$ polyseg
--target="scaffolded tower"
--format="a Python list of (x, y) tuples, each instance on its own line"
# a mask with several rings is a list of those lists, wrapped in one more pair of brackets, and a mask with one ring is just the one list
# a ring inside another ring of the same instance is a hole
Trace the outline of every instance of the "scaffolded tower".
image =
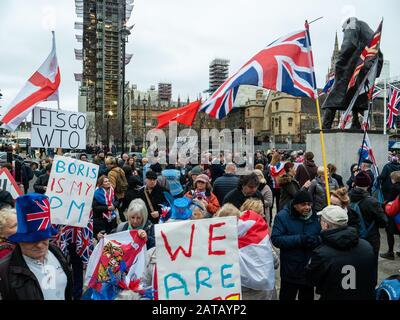
[(122, 31), (133, 28), (126, 25), (131, 15), (133, 7), (133, 0), (75, 0), (76, 11), (78, 18), (83, 18), (83, 22), (75, 22), (75, 29), (82, 30), (82, 35), (76, 34), (77, 43), (82, 43), (82, 49), (75, 49), (75, 59), (83, 61), (83, 74), (75, 74), (75, 79), (81, 82), (80, 91), (82, 95), (86, 95), (86, 112), (94, 114), (94, 124), (96, 135), (101, 137), (102, 143), (106, 141), (105, 129), (107, 121), (113, 121), (112, 129), (120, 126), (118, 120), (122, 115), (122, 87), (124, 80), (124, 68), (131, 60), (133, 54), (125, 54), (124, 45), (126, 34)]
[(172, 97), (172, 84), (170, 83), (159, 83), (158, 86), (158, 90), (159, 100), (162, 102), (170, 102)]
[(215, 59), (210, 63), (209, 68), (209, 93), (211, 94), (215, 92), (224, 81), (228, 78), (229, 70), (229, 60), (221, 59)]

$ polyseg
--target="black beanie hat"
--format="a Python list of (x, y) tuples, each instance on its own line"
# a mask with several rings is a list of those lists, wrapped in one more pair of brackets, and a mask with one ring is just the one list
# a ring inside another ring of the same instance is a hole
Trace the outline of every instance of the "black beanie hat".
[(293, 204), (294, 205), (304, 203), (309, 202), (307, 203), (312, 203), (312, 198), (310, 194), (306, 191), (299, 191), (294, 195)]
[(364, 171), (360, 171), (356, 176), (354, 182), (356, 186), (361, 187), (369, 187), (371, 183), (371, 179), (369, 175)]

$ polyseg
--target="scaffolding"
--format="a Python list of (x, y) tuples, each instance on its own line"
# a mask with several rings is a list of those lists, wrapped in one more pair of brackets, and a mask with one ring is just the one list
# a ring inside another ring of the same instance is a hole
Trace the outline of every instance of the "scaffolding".
[(215, 59), (210, 63), (209, 68), (209, 91), (211, 94), (217, 90), (224, 81), (228, 78), (229, 70), (229, 62), (231, 61), (224, 59)]

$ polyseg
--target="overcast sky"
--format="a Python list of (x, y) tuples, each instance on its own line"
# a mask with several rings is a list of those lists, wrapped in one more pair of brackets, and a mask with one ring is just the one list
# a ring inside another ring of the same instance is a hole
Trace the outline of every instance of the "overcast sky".
[[(318, 85), (323, 86), (333, 49), (335, 30), (342, 41), (341, 23), (347, 16), (355, 16), (367, 22), (374, 31), (377, 27), (382, 16), (384, 18), (382, 48), (385, 58), (391, 62), (391, 76), (400, 76), (399, 41), (400, 24), (399, 20), (400, 4), (397, 0), (369, 1), (356, 0), (318, 1), (281, 0), (277, 1), (251, 0), (136, 0), (129, 24), (136, 23), (126, 51), (135, 54), (126, 70), (126, 80), (137, 84), (139, 90), (145, 90), (159, 82), (166, 81), (172, 83), (173, 98), (196, 98), (198, 93), (208, 88), (208, 68), (210, 61), (217, 57), (230, 59), (230, 74), (236, 71), (257, 52), (277, 38), (286, 34), (303, 28), (305, 19), (313, 20), (323, 15), (323, 19), (311, 25), (311, 34)], [(55, 26), (56, 33), (57, 53), (62, 79), (60, 87), (61, 107), (64, 109), (77, 110), (78, 83), (74, 81), (74, 72), (82, 72), (82, 62), (74, 60), (74, 48), (81, 48), (74, 35), (83, 32), (74, 29), (74, 21), (83, 21), (75, 15), (74, 0), (0, 0), (0, 89), (3, 95), (0, 105), (7, 106), (34, 71), (38, 68), (50, 52), (51, 46), (50, 26)]]

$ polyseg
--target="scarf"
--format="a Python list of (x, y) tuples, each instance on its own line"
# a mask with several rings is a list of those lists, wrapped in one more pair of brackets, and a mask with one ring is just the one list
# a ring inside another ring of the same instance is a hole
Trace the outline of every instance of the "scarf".
[[(104, 188), (100, 187), (95, 190), (94, 197), (99, 204), (102, 205), (109, 207), (109, 206), (113, 205), (114, 195), (114, 190), (111, 186), (108, 193), (107, 192)], [(106, 210), (108, 211), (103, 212), (103, 217), (109, 222), (116, 218), (117, 215), (114, 209), (114, 211)]]

